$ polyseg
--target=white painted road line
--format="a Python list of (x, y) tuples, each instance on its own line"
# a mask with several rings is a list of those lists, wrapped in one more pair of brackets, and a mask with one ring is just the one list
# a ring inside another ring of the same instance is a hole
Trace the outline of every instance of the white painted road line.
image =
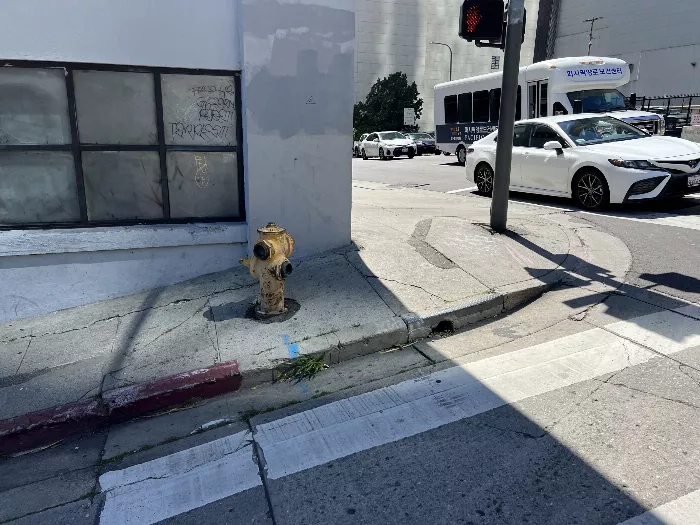
[(455, 194), (469, 191), (473, 191), (477, 190), (477, 186), (473, 186), (471, 187), (454, 190), (448, 191), (445, 193), (450, 194)]
[[(279, 479), (372, 448), (393, 442), (503, 406), (658, 358), (659, 353), (669, 355), (700, 344), (700, 307), (688, 305), (675, 312), (664, 311), (610, 324), (541, 344), (433, 373), (427, 376), (338, 401), (257, 426), (253, 435), (243, 432), (123, 470), (102, 474), (100, 484), (107, 496), (100, 523), (104, 525), (151, 524), (261, 485), (250, 441), (254, 439), (261, 448), (266, 461), (268, 478)], [(696, 524), (686, 520), (683, 525)]]
[(619, 524), (620, 525), (700, 525), (700, 489), (687, 495), (662, 505), (657, 508)]
[(421, 433), (502, 406), (639, 364), (656, 357), (655, 353), (633, 342), (651, 346), (660, 353), (669, 354), (700, 344), (700, 321), (666, 311), (590, 330), (518, 351), (433, 373), (426, 377), (387, 387), (257, 426), (254, 434), (267, 461), (268, 477), (278, 479), (344, 457)]
[(105, 473), (100, 478), (100, 486), (107, 496), (100, 520), (100, 525), (149, 525), (261, 485), (258, 467), (253, 457), (250, 432), (241, 432), (199, 446), (119, 471)]

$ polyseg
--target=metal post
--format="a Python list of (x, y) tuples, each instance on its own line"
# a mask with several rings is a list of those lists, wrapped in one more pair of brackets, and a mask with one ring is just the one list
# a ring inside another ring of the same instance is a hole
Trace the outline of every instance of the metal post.
[(520, 54), (523, 31), (524, 7), (524, 0), (510, 0), (508, 9), (506, 39), (504, 58), (500, 113), (498, 127), (498, 135), (495, 172), (492, 197), (490, 225), (492, 229), (500, 233), (507, 229), (507, 219), (514, 125), (516, 110)]
[(590, 56), (592, 47), (594, 25), (595, 21), (602, 19), (604, 17), (592, 17), (594, 18), (584, 20), (584, 22), (590, 22), (591, 24), (590, 32), (589, 36), (588, 53), (587, 55)]
[(429, 43), (435, 45), (440, 45), (444, 46), (448, 48), (450, 53), (449, 77), (450, 82), (452, 79), (452, 73), (453, 57), (453, 53), (451, 47), (447, 44), (439, 42), (430, 41)]

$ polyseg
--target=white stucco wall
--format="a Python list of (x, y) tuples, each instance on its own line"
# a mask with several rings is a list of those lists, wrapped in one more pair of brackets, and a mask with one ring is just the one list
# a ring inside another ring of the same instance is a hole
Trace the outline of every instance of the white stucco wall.
[[(451, 45), (453, 56), (453, 80), (491, 72), (491, 56), (499, 56), (501, 68), (503, 54), (500, 50), (491, 48), (480, 48), (458, 37), (459, 12), (461, 3), (453, 0), (357, 0), (356, 32), (357, 36), (357, 52), (355, 86), (356, 101), (364, 100), (371, 87), (377, 80), (397, 71), (405, 72), (410, 82), (415, 81), (423, 101), (423, 112), (418, 124), (423, 130), (433, 130), (433, 86), (449, 80), (449, 50), (444, 46), (428, 44), (431, 40)], [(527, 12), (526, 37), (521, 50), (521, 65), (529, 65), (533, 60), (539, 0), (525, 0)]]
[(242, 13), (244, 60), (244, 135), (246, 139), (247, 205), (251, 239), (257, 238), (256, 230), (271, 220), (288, 229), (296, 241), (295, 255), (302, 256), (350, 243), (352, 118), (354, 75), (354, 0), (243, 0)]
[(242, 70), (242, 102), (247, 224), (190, 225), (11, 232), (0, 232), (0, 321), (40, 314), (161, 286), (236, 266), (257, 236), (256, 229), (272, 220), (287, 228), (297, 241), (295, 256), (309, 255), (350, 242), (352, 105), (354, 101), (354, 0), (210, 0), (198, 3), (191, 0), (66, 0), (59, 2), (24, 0), (4, 3), (0, 20), (0, 59), (104, 63), (169, 67)]
[[(15, 318), (31, 316), (162, 286), (235, 266), (247, 251), (247, 224), (194, 224), (38, 231), (34, 230), (0, 232), (0, 322)], [(240, 70), (242, 62), (239, 33), (239, 0), (209, 0), (200, 4), (187, 0), (64, 0), (60, 1), (23, 0), (3, 2), (0, 20), (0, 59), (103, 63), (171, 67)]]
[(238, 16), (238, 0), (208, 0), (201, 2), (185, 0), (6, 0), (2, 4), (0, 20), (0, 59), (15, 59), (123, 64), (151, 66), (220, 69), (241, 69), (241, 54), (237, 36)]
[(555, 57), (578, 56), (586, 53), (588, 48), (590, 24), (582, 22), (593, 17), (603, 17), (595, 23), (592, 55), (618, 57), (634, 65), (631, 82), (622, 89), (626, 93), (635, 92), (640, 96), (674, 95), (685, 93), (699, 93), (700, 86), (700, 0), (616, 0), (561, 0), (555, 50)]

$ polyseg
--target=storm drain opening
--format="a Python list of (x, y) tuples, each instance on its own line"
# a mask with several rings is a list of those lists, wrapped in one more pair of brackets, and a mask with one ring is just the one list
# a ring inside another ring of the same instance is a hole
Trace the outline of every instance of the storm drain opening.
[(441, 336), (446, 336), (450, 335), (454, 333), (454, 326), (452, 321), (448, 320), (441, 320), (432, 330), (432, 335)]

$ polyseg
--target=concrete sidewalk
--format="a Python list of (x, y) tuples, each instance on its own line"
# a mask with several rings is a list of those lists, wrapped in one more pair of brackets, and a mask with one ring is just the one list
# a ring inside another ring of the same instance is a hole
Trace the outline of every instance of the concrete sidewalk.
[(290, 320), (265, 325), (245, 316), (259, 289), (243, 267), (151, 291), (0, 325), (0, 421), (0, 434), (27, 414), (65, 404), (114, 398), (117, 392), (169, 376), (236, 361), (245, 389), (273, 379), (276, 367), (298, 354), (325, 354), (329, 364), (415, 341), (437, 329), (456, 329), (515, 308), (559, 283), (609, 290), (621, 284), (629, 265), (629, 252), (619, 240), (586, 224), (573, 223), (567, 214), (528, 205), (512, 204), (508, 235), (495, 235), (487, 228), (490, 199), (468, 199), (458, 196), (358, 182), (354, 184), (353, 245), (297, 264), (288, 282), (287, 296), (298, 301), (302, 307)]

